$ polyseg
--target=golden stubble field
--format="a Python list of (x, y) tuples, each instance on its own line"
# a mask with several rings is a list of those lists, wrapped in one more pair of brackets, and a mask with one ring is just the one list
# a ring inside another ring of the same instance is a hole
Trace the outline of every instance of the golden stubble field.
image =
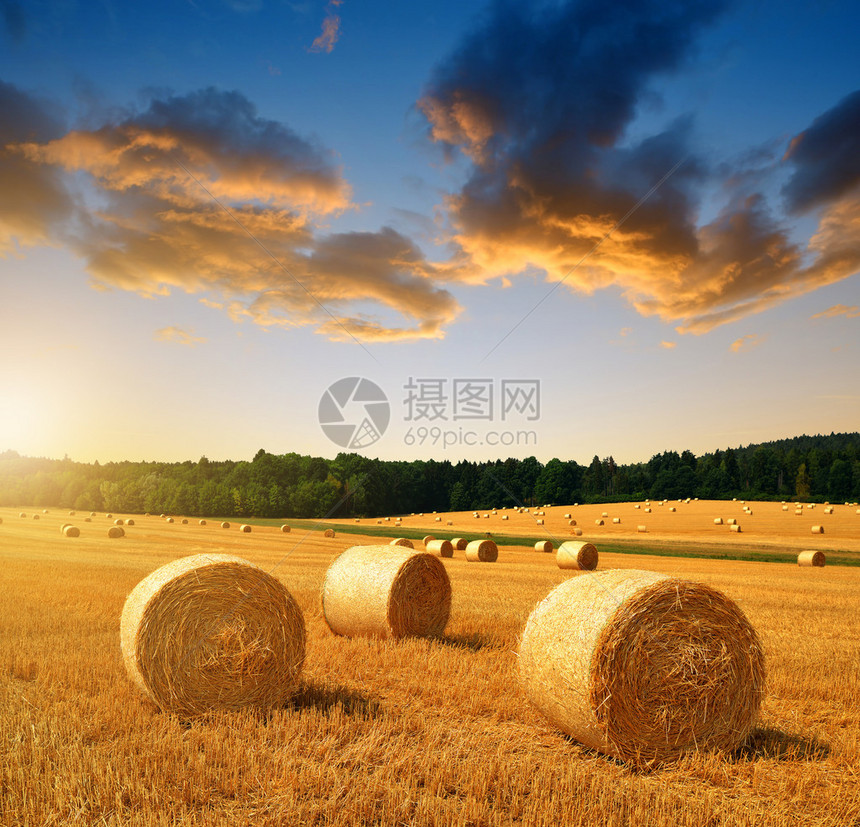
[[(374, 543), (374, 538), (254, 527), (250, 535), (189, 519), (189, 525), (138, 515), (123, 539), (107, 539), (110, 520), (102, 513), (87, 523), (63, 510), (21, 519), (16, 508), (0, 512), (0, 825), (106, 824), (463, 825), (857, 825), (860, 818), (860, 569), (843, 567), (804, 569), (784, 564), (602, 554), (599, 568), (642, 568), (685, 576), (716, 586), (740, 604), (760, 634), (768, 657), (768, 686), (761, 723), (748, 743), (735, 754), (696, 754), (649, 773), (637, 772), (575, 743), (552, 728), (525, 700), (516, 681), (516, 645), (528, 614), (553, 586), (576, 574), (560, 572), (552, 555), (504, 546), (495, 564), (466, 563), (461, 554), (445, 562), (455, 594), (450, 622), (443, 640), (380, 641), (334, 637), (322, 619), (319, 592), (328, 564), (349, 545)], [(214, 714), (187, 724), (153, 707), (126, 678), (119, 646), (119, 618), (126, 595), (142, 577), (169, 560), (200, 552), (233, 552), (274, 572), (300, 602), (308, 629), (308, 653), (300, 692), (289, 706), (266, 713)], [(826, 525), (825, 536), (795, 536), (797, 546), (814, 548), (820, 539), (850, 551), (857, 535), (840, 537), (836, 519), (859, 515), (822, 515), (818, 504), (813, 519)], [(688, 517), (683, 511), (659, 513), (654, 503), (648, 521), (636, 509), (620, 516), (634, 525)], [(68, 521), (81, 527), (80, 538), (63, 538), (58, 527)], [(743, 529), (769, 510), (757, 502)], [(480, 531), (501, 532), (491, 519), (480, 518)], [(545, 518), (551, 528), (566, 521), (551, 510)], [(510, 533), (535, 534), (533, 519), (528, 532), (514, 522)], [(611, 514), (619, 506), (578, 506)], [(599, 544), (600, 535), (588, 530), (583, 537)], [(424, 515), (428, 530), (436, 517)]]

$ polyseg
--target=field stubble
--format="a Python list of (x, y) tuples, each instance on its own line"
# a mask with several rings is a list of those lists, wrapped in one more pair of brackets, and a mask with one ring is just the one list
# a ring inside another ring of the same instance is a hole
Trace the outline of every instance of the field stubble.
[[(445, 561), (454, 589), (451, 620), (442, 640), (383, 641), (337, 637), (327, 631), (318, 595), (328, 565), (347, 545), (368, 540), (256, 527), (253, 534), (141, 517), (120, 541), (107, 539), (107, 522), (83, 525), (80, 539), (63, 538), (58, 527), (69, 519), (47, 514), (36, 524), (9, 512), (0, 530), (0, 825), (96, 824), (523, 825), (591, 824), (610, 825), (847, 825), (860, 823), (860, 620), (856, 597), (860, 573), (850, 568), (803, 569), (777, 564), (601, 554), (600, 569), (636, 566), (708, 582), (738, 602), (760, 634), (767, 652), (768, 686), (761, 723), (747, 744), (733, 755), (693, 754), (651, 773), (638, 773), (563, 736), (530, 707), (516, 684), (516, 650), (519, 635), (533, 605), (570, 574), (557, 569), (553, 557), (528, 549), (502, 549), (497, 564), (467, 564), (461, 551)], [(302, 606), (308, 630), (308, 653), (299, 694), (282, 710), (209, 715), (186, 724), (155, 709), (127, 679), (120, 654), (118, 627), (125, 596), (141, 578), (169, 559), (205, 551), (231, 552), (273, 570)]]

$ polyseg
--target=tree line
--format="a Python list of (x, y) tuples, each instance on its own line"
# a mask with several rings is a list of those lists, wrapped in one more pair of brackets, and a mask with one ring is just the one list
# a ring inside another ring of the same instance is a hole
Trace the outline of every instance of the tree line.
[(696, 497), (704, 499), (784, 499), (846, 501), (860, 500), (860, 433), (799, 437), (694, 455), (691, 451), (666, 451), (643, 463), (617, 464), (612, 457), (594, 457), (589, 465), (555, 458), (543, 464), (534, 457), (481, 462), (441, 460), (386, 461), (343, 452), (331, 460), (292, 453), (276, 455), (260, 449), (251, 461), (213, 461), (206, 458), (178, 463), (141, 462), (81, 463), (68, 460), (23, 457), (11, 450), (0, 454), (0, 507), (55, 507), (91, 511), (171, 513), (193, 516), (281, 517), (366, 516), (412, 512), (483, 509), (518, 504), (532, 505)]

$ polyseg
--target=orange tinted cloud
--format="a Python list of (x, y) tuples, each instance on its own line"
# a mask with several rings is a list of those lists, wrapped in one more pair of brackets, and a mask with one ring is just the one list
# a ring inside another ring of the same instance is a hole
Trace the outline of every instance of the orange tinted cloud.
[(313, 42), (309, 50), (312, 52), (323, 52), (330, 53), (333, 49), (340, 35), (340, 17), (334, 10), (342, 4), (342, 0), (330, 0), (326, 7), (326, 15), (322, 24), (322, 30), (320, 34)]
[(187, 330), (174, 326), (169, 326), (155, 331), (154, 338), (158, 341), (169, 342), (192, 347), (207, 341), (204, 337), (197, 337), (193, 335), (193, 329)]
[(826, 318), (834, 318), (840, 316), (844, 316), (848, 318), (855, 318), (860, 316), (860, 308), (857, 306), (847, 306), (843, 304), (837, 304), (825, 310), (813, 315), (811, 319)]
[(733, 352), (739, 352), (749, 350), (760, 345), (764, 342), (765, 337), (757, 334), (748, 334), (734, 341), (730, 346), (730, 350)]

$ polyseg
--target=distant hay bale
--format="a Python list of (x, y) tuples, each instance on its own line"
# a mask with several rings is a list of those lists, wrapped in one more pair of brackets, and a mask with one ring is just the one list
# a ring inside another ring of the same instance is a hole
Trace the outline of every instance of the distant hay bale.
[(243, 524), (239, 526), (239, 531), (243, 533), (251, 533), (252, 529), (251, 525), (245, 524)]
[(571, 533), (576, 536), (582, 536), (582, 529), (580, 528), (574, 528)]
[(414, 546), (412, 540), (405, 538), (398, 538), (390, 541), (389, 545), (394, 546), (399, 546), (411, 549), (415, 547)]
[(736, 523), (734, 523), (730, 525), (730, 530), (733, 532), (737, 533), (741, 533), (742, 529), (740, 525)]
[(832, 506), (828, 507), (824, 507), (824, 513), (827, 514), (833, 514), (834, 510)]
[(22, 512), (19, 513), (19, 518), (25, 518), (27, 517), (26, 513)]
[(322, 606), (325, 619), (332, 632), (339, 635), (390, 638), (438, 636), (443, 632), (449, 618), (451, 603), (451, 584), (446, 570), (439, 558), (429, 553), (385, 546), (354, 546), (341, 554), (329, 567), (322, 588)]
[(94, 517), (97, 516), (95, 511), (94, 513), (94, 511), (90, 513), (90, 517)]
[(207, 525), (207, 521), (205, 519), (201, 519), (199, 520), (198, 521), (198, 525), (203, 526)]
[(563, 515), (564, 519), (570, 519), (571, 517), (571, 513), (566, 513)]
[(537, 519), (536, 521), (536, 525), (544, 525), (544, 520), (542, 519)]
[(604, 524), (604, 520), (602, 519), (596, 519), (595, 521), (595, 525), (599, 526), (603, 526)]
[(435, 523), (436, 522), (442, 522), (442, 518), (438, 516), (434, 518)]
[(782, 507), (782, 511), (788, 511), (789, 509), (789, 507), (787, 505), (783, 505)]
[(610, 517), (609, 516), (608, 512), (602, 512), (601, 517), (606, 518)]
[(581, 541), (565, 541), (560, 545), (556, 555), (557, 564), (559, 568), (586, 571), (594, 571), (598, 564), (598, 550), (592, 543)]
[(675, 759), (688, 750), (733, 750), (743, 742), (755, 725), (764, 693), (765, 667), (762, 647), (754, 629), (734, 601), (708, 586), (648, 571), (612, 570), (566, 580), (534, 608), (523, 631), (518, 654), (519, 677), (526, 696), (554, 725), (583, 744), (633, 765), (649, 766)]
[(737, 522), (736, 518), (729, 518), (726, 522), (727, 525), (732, 526), (730, 525), (735, 525)]
[(621, 519), (617, 517), (616, 517), (612, 519), (612, 523), (615, 524), (619, 524), (621, 523)]
[(108, 532), (108, 537), (112, 539), (120, 538), (125, 536), (124, 528), (121, 526), (117, 526), (113, 525), (115, 526), (111, 526)]
[(107, 519), (112, 519), (112, 515), (113, 514), (109, 513), (105, 515)]
[(285, 524), (281, 525), (280, 530), (283, 533), (289, 533), (291, 532), (291, 528), (288, 524)]
[(637, 528), (637, 532), (640, 533), (647, 533), (647, 526), (645, 525), (638, 525)]
[(122, 526), (124, 523), (123, 519), (119, 519), (119, 518), (114, 520), (114, 525)]
[(181, 521), (182, 526), (183, 525), (187, 525), (189, 523), (188, 519), (184, 518)]
[(426, 550), (430, 553), (437, 554), (438, 556), (447, 558), (452, 557), (454, 549), (452, 544), (449, 540), (441, 539), (435, 539), (426, 544)]
[(49, 513), (47, 509), (43, 509), (42, 512), (43, 514), (47, 514)]
[(63, 523), (60, 528), (60, 532), (61, 534), (64, 532), (65, 528), (72, 524), (67, 523)]
[(502, 515), (501, 519), (505, 521), (509, 520), (509, 516), (507, 515)]
[(634, 509), (640, 509), (640, 505), (639, 504), (635, 504), (634, 507)]
[(91, 522), (92, 520), (92, 518), (90, 517), (85, 517), (84, 520), (86, 522)]
[(72, 510), (70, 512), (69, 510), (68, 516), (75, 516), (76, 511)]
[(724, 520), (720, 517), (716, 517), (718, 518), (714, 518), (713, 523), (716, 525), (722, 525)]
[(568, 525), (571, 526), (575, 526), (577, 525), (577, 521), (575, 519), (571, 519), (568, 521)]
[(467, 560), (473, 562), (495, 562), (498, 557), (498, 547), (494, 541), (487, 539), (478, 539), (468, 543), (465, 550), (465, 555)]
[(173, 517), (170, 517), (166, 518), (166, 523), (171, 524), (175, 523), (174, 522), (174, 518)]
[(130, 519), (126, 519), (125, 524), (128, 526), (132, 526), (136, 525), (134, 519), (128, 518)]
[[(453, 521), (449, 520), (446, 523), (447, 526), (451, 526), (453, 525)], [(503, 519), (507, 519), (507, 517), (503, 517)]]
[(126, 600), (121, 619), (121, 640), (124, 663), (131, 680), (160, 708), (187, 718), (217, 710), (234, 710), (246, 707), (266, 708), (283, 705), (296, 690), (305, 655), (305, 625), (300, 607), (280, 581), (242, 558), (220, 554), (202, 554), (176, 560), (161, 567), (138, 583)]
[(325, 530), (323, 536), (327, 538), (332, 538), (336, 537), (334, 529), (329, 528)]
[(468, 540), (464, 538), (453, 538), (451, 542), (455, 550), (465, 550), (468, 544)]
[(537, 541), (534, 545), (535, 551), (546, 553), (551, 553), (554, 549), (553, 543), (547, 539), (543, 541)]
[(80, 536), (80, 529), (73, 525), (65, 525), (62, 532), (65, 537), (72, 538), (76, 538)]
[(651, 513), (651, 508), (649, 507), (645, 507), (647, 508), (643, 509), (645, 513)]
[(38, 520), (40, 519), (40, 515), (38, 514), (33, 514), (33, 517), (32, 515), (33, 520)]
[(825, 533), (824, 528), (822, 525), (813, 525), (811, 531), (814, 534), (823, 534)]
[(671, 512), (676, 512), (676, 508), (673, 506), (669, 508), (670, 513)]
[(795, 514), (795, 516), (802, 516), (804, 512), (803, 511), (802, 509), (798, 509), (794, 512)]
[(826, 563), (826, 557), (823, 551), (817, 550), (805, 550), (798, 554), (797, 562), (798, 566), (824, 567)]
[(229, 522), (225, 521), (221, 522), (220, 527), (223, 529), (229, 529), (231, 526)]
[(430, 542), (436, 539), (433, 535), (425, 535), (422, 541), (425, 546)]

